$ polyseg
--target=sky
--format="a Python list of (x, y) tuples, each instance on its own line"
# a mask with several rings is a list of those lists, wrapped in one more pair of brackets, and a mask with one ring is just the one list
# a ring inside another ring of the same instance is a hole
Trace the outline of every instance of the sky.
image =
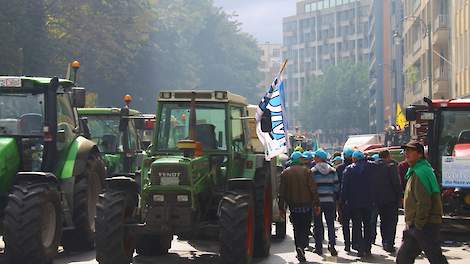
[(214, 0), (215, 5), (221, 7), (229, 14), (235, 13), (238, 14), (237, 20), (242, 23), (242, 30), (251, 34), (261, 43), (267, 42), (276, 43), (282, 43), (282, 18), (293, 15), (295, 14), (296, 0)]

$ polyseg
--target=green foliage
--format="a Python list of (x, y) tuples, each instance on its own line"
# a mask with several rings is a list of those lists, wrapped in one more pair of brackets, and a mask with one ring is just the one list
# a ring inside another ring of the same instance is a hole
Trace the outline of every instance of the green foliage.
[(212, 0), (186, 1), (182, 0), (19, 0), (0, 0), (0, 33), (2, 37), (0, 44), (0, 74), (65, 76), (66, 66), (71, 60), (79, 60), (82, 65), (79, 74), (79, 84), (97, 93), (98, 104), (120, 106), (122, 96), (127, 93), (133, 94), (135, 107), (145, 111), (153, 111), (156, 97), (159, 91), (165, 89), (227, 89), (245, 95), (260, 81), (260, 75), (257, 69), (260, 55), (255, 40), (250, 36), (240, 31), (239, 24), (221, 10), (213, 6)]
[(335, 66), (331, 66), (322, 76), (313, 77), (305, 89), (301, 100), (302, 109), (298, 109), (298, 115), (303, 128), (311, 130), (321, 129), (326, 131), (331, 130), (343, 130), (343, 131), (360, 128), (361, 129), (368, 127), (368, 87), (369, 85), (367, 64), (355, 64), (346, 62)]

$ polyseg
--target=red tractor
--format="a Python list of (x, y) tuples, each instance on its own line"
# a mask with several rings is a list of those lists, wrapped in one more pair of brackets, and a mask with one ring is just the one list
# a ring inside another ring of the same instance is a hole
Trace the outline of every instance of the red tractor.
[(412, 137), (417, 138), (427, 145), (428, 154), (427, 157), (437, 173), (438, 180), (442, 188), (442, 197), (444, 208), (444, 224), (443, 226), (445, 230), (454, 230), (464, 228), (470, 231), (470, 119), (470, 99), (440, 100), (432, 100), (425, 98), (426, 105), (413, 105), (407, 108), (406, 113), (407, 120), (411, 122), (412, 132)]

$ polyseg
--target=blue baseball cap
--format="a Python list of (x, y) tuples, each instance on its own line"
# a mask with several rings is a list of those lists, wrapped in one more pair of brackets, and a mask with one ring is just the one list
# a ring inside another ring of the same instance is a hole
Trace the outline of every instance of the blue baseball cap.
[(298, 161), (303, 156), (301, 152), (297, 151), (296, 151), (292, 153), (290, 157), (292, 161)]
[(337, 156), (332, 160), (333, 162), (338, 161), (343, 161), (343, 158), (339, 156)]
[(380, 154), (375, 154), (371, 156), (372, 159), (377, 160), (380, 158), (379, 155)]
[(364, 153), (360, 151), (354, 151), (353, 155), (352, 153), (352, 158), (359, 159), (364, 159), (365, 157)]
[(314, 155), (311, 151), (306, 151), (304, 152), (303, 153), (303, 158), (310, 160), (313, 159)]
[(352, 148), (348, 147), (347, 147), (343, 149), (343, 156), (346, 160), (346, 158), (351, 158), (354, 152), (354, 150)]
[(315, 153), (314, 155), (316, 155), (314, 156), (322, 160), (327, 160), (328, 158), (328, 153), (322, 149), (318, 149)]

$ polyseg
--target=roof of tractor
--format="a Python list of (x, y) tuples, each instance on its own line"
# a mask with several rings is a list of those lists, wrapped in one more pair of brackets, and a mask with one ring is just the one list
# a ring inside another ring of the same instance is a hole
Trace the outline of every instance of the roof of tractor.
[(179, 102), (190, 102), (194, 96), (197, 102), (235, 103), (240, 104), (247, 105), (247, 101), (245, 97), (238, 95), (225, 91), (220, 91), (198, 90), (179, 90), (175, 91), (163, 91), (159, 93), (158, 101)]
[[(80, 115), (119, 115), (121, 111), (121, 109), (119, 108), (79, 108), (77, 110)], [(138, 111), (133, 109), (129, 109), (129, 115), (134, 116), (136, 116), (142, 114)]]
[[(0, 76), (0, 87), (9, 88), (37, 88), (35, 87), (42, 88), (47, 87), (52, 79), (47, 77), (35, 77), (15, 76)], [(74, 85), (72, 81), (65, 79), (59, 79), (59, 84), (65, 87), (70, 87)]]
[(444, 108), (449, 107), (447, 108), (458, 107), (470, 107), (470, 99), (439, 99), (435, 100), (432, 100), (432, 107), (437, 108)]

